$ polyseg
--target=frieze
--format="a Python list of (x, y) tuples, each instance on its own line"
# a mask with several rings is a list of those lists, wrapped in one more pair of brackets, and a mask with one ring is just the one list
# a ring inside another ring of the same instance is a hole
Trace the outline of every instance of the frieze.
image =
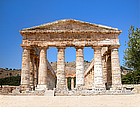
[(86, 40), (97, 40), (95, 41), (106, 39), (106, 38), (111, 39), (118, 39), (118, 36), (115, 34), (105, 34), (101, 33), (85, 32), (74, 33), (72, 32), (68, 32), (64, 33), (31, 33), (33, 34), (29, 33), (23, 35), (23, 40), (29, 40), (44, 41), (59, 41), (57, 40), (70, 41), (76, 39), (81, 41)]
[(33, 41), (23, 40), (22, 45), (21, 43), (22, 48), (24, 46), (29, 46), (27, 47), (34, 46), (42, 47), (61, 46), (67, 46), (65, 47), (74, 46), (85, 46), (83, 47), (93, 46), (97, 47), (99, 46), (103, 47), (112, 45), (110, 46), (118, 46), (120, 45), (119, 40), (120, 39), (109, 39), (101, 40), (97, 41), (89, 40), (82, 41), (74, 39), (75, 40), (67, 41)]

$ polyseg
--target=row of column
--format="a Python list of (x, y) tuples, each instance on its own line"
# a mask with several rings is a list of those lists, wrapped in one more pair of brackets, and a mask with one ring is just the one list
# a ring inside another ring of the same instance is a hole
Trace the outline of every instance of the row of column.
[[(57, 64), (57, 89), (67, 89), (66, 83), (65, 72), (65, 47), (60, 47), (62, 48), (58, 48)], [(83, 47), (78, 47), (80, 48), (76, 48), (76, 88), (78, 88), (82, 86), (84, 86), (84, 62), (83, 51)]]
[(30, 90), (35, 88), (33, 87), (37, 87), (36, 86), (40, 88), (47, 88), (47, 69), (46, 54), (46, 50), (47, 49), (43, 48), (40, 50), (39, 61), (39, 65), (38, 67), (38, 62), (35, 62), (34, 56), (35, 55), (31, 54), (31, 49), (27, 47), (23, 47), (22, 63), (21, 78), (21, 91)]
[[(97, 46), (99, 47), (94, 47), (94, 74), (93, 89), (104, 89), (105, 87), (105, 85), (103, 79), (103, 71), (102, 62), (101, 47)], [(65, 47), (60, 47), (59, 49), (58, 47), (57, 64), (57, 84), (56, 88), (59, 89), (67, 89), (66, 85), (65, 70)], [(29, 90), (30, 86), (30, 49), (26, 47), (23, 48), (22, 65), (21, 82), (21, 86), (23, 89), (24, 90)], [(111, 57), (112, 77), (112, 87), (116, 87), (121, 86), (121, 77), (119, 59), (118, 53), (118, 49), (119, 48), (115, 47), (111, 49)], [(40, 49), (39, 62), (38, 79), (38, 83), (37, 87), (42, 88), (47, 88), (47, 70), (46, 53), (46, 49), (47, 48), (43, 47)], [(76, 49), (76, 88), (78, 88), (84, 86), (84, 62), (83, 47), (79, 47), (77, 48)]]

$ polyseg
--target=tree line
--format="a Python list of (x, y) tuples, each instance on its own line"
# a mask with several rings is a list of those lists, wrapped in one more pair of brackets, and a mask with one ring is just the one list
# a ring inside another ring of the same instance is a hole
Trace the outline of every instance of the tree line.
[(22, 76), (9, 76), (11, 77), (1, 78), (0, 81), (0, 86), (5, 85), (18, 86), (20, 85), (21, 77)]
[(125, 84), (140, 84), (140, 28), (136, 28), (133, 26), (131, 26), (129, 30), (128, 37), (129, 40), (127, 44), (128, 46), (124, 53), (125, 53), (124, 56), (124, 66), (131, 70), (130, 72), (125, 75), (122, 76), (122, 83)]

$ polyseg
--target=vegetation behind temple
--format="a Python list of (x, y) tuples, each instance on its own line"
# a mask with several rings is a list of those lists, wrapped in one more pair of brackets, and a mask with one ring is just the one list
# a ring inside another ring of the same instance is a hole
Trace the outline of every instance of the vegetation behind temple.
[(0, 79), (0, 84), (1, 86), (4, 85), (19, 86), (20, 84), (20, 82), (21, 76), (17, 76), (19, 75), (15, 76), (14, 76), (3, 78)]
[[(1, 67), (0, 75), (1, 73), (0, 84), (1, 85), (11, 85), (16, 86), (20, 85), (20, 70), (11, 69), (5, 68), (7, 69), (2, 69)], [(121, 66), (122, 79), (122, 83), (125, 84), (137, 83), (138, 81), (137, 79), (133, 79), (133, 76), (127, 73), (131, 72), (131, 70)], [(67, 66), (69, 70), (71, 69), (68, 67), (72, 67), (72, 69), (75, 69), (75, 63), (74, 61), (72, 65), (72, 62), (68, 63), (67, 63), (66, 67)], [(71, 85), (70, 82), (71, 78), (68, 78), (68, 88), (71, 89)], [(56, 69), (56, 62), (52, 62), (51, 64), (53, 65), (53, 69), (57, 70)], [(90, 62), (86, 62), (84, 63), (88, 63)]]
[(140, 28), (134, 28), (132, 25), (129, 30), (129, 32), (128, 36), (129, 40), (127, 44), (128, 44), (128, 48), (125, 51), (124, 59), (125, 61), (125, 65), (123, 65), (129, 69), (131, 69), (131, 71), (124, 76), (122, 76), (122, 83), (132, 84), (136, 84), (140, 83)]

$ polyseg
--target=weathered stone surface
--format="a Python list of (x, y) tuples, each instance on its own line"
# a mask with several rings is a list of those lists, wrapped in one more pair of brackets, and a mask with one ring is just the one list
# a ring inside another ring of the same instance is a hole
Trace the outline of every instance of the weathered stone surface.
[(94, 50), (94, 89), (105, 89), (105, 85), (103, 79), (103, 75), (102, 60), (101, 51), (101, 47), (95, 47)]
[(74, 88), (74, 77), (72, 77), (71, 80), (71, 90), (75, 89)]
[(120, 66), (118, 52), (118, 47), (114, 47), (116, 48), (112, 48), (111, 53), (111, 63), (112, 67), (111, 65), (112, 69), (112, 88), (115, 89), (121, 89), (122, 86), (121, 81), (121, 75)]
[(83, 48), (81, 47), (82, 48), (77, 48), (76, 51), (76, 86), (77, 88), (84, 85), (84, 61), (83, 52)]
[[(21, 46), (25, 49), (23, 49), (22, 72), (22, 77), (21, 86), (23, 90), (29, 90), (30, 88), (34, 89), (38, 85), (36, 89), (44, 88), (44, 90), (49, 89), (54, 89), (56, 81), (56, 75), (54, 71), (47, 60), (46, 55), (46, 48), (51, 47), (57, 47), (58, 51), (57, 62), (57, 80), (56, 89), (57, 93), (62, 95), (67, 94), (67, 86), (65, 64), (65, 47), (72, 46), (76, 48), (76, 88), (74, 88), (74, 82), (73, 78), (71, 80), (71, 89), (77, 91), (69, 94), (76, 94), (80, 91), (82, 91), (82, 95), (90, 93), (91, 95), (95, 91), (99, 93), (103, 90), (105, 90), (105, 84), (107, 89), (108, 89), (112, 86), (113, 89), (120, 89), (121, 85), (121, 79), (118, 53), (115, 47), (120, 45), (118, 35), (122, 32), (115, 28), (88, 23), (75, 20), (61, 20), (59, 21), (21, 30), (20, 32), (23, 37), (23, 40)], [(84, 62), (83, 47), (90, 47), (94, 48), (94, 58), (89, 66), (84, 73)], [(75, 74), (70, 73), (69, 76), (70, 77), (75, 77)], [(92, 91), (87, 91), (88, 88)]]
[(21, 77), (21, 91), (28, 90), (30, 89), (30, 85), (29, 87), (30, 81), (30, 52), (29, 48), (23, 48), (22, 64)]
[(85, 83), (86, 90), (87, 89), (92, 89), (93, 88), (94, 76), (94, 59), (93, 59), (90, 64), (89, 66), (84, 73)]
[(40, 49), (40, 54), (39, 69), (39, 73), (38, 84), (38, 88), (47, 88), (47, 69), (46, 54), (46, 47), (45, 49), (44, 47)]
[(34, 59), (33, 55), (30, 54), (30, 86), (33, 91), (34, 85)]
[(66, 89), (66, 85), (65, 74), (65, 48), (60, 48), (58, 49), (57, 62), (57, 89), (62, 89), (62, 90)]

